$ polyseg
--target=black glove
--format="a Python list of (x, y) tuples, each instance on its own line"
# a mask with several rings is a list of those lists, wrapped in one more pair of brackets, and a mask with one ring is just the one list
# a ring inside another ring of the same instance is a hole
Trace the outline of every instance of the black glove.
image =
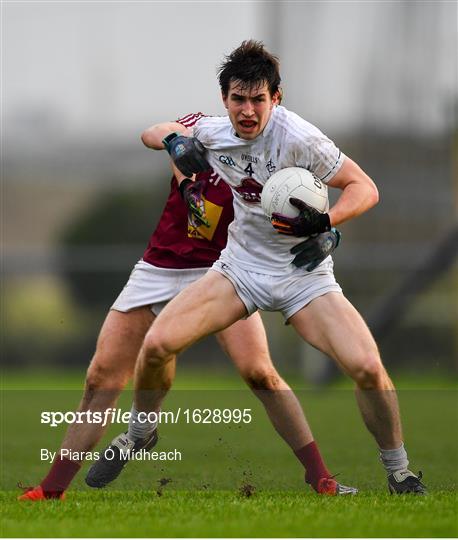
[(182, 197), (188, 207), (190, 213), (196, 222), (196, 226), (204, 225), (210, 228), (210, 224), (206, 218), (204, 201), (202, 199), (202, 194), (204, 187), (204, 182), (201, 180), (193, 181), (187, 177), (180, 184), (179, 189)]
[(333, 228), (331, 230), (311, 237), (290, 249), (291, 254), (296, 255), (292, 263), (297, 267), (304, 267), (309, 272), (313, 270), (329, 255), (338, 247), (341, 239), (341, 234), (337, 229)]
[(172, 133), (166, 137), (162, 141), (167, 151), (170, 155), (172, 160), (176, 166), (185, 176), (189, 177), (196, 173), (205, 171), (211, 169), (210, 165), (205, 157), (206, 150), (197, 138), (186, 137), (176, 133)]
[(331, 226), (329, 214), (320, 212), (299, 199), (290, 197), (289, 202), (301, 211), (297, 217), (291, 218), (274, 212), (271, 219), (273, 227), (280, 233), (299, 237), (322, 233), (331, 230)]

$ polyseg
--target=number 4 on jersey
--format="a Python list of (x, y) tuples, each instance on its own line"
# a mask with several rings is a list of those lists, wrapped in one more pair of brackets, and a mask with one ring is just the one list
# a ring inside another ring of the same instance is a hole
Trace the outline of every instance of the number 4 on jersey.
[(252, 165), (250, 162), (247, 167), (244, 170), (244, 171), (248, 176), (252, 177), (253, 175), (253, 170)]

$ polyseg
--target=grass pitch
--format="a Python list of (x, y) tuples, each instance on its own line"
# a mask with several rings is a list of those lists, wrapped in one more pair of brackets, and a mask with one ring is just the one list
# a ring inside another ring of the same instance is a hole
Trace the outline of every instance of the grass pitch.
[(395, 498), (385, 494), (366, 493), (350, 498), (319, 497), (311, 493), (263, 491), (246, 498), (234, 492), (165, 492), (160, 498), (152, 491), (110, 491), (101, 493), (71, 492), (65, 503), (47, 501), (43, 503), (18, 504), (11, 493), (2, 493), (1, 500), (3, 511), (3, 534), (12, 537), (268, 537), (443, 537), (456, 536), (456, 495), (448, 492), (436, 492), (425, 498)]
[[(38, 459), (41, 447), (57, 450), (65, 427), (52, 428), (39, 422), (41, 410), (74, 410), (80, 397), (80, 376), (72, 378), (5, 377), (7, 389), (2, 396), (1, 534), (8, 537), (383, 537), (457, 537), (458, 415), (456, 390), (437, 383), (413, 385), (399, 392), (407, 445), (413, 471), (422, 468), (430, 493), (427, 497), (388, 496), (384, 473), (379, 463), (375, 445), (363, 426), (351, 390), (336, 387), (318, 392), (299, 388), (298, 393), (326, 461), (333, 472), (341, 472), (342, 482), (360, 487), (360, 494), (350, 498), (319, 497), (303, 484), (301, 468), (289, 449), (275, 433), (257, 400), (234, 379), (211, 377), (207, 373), (206, 384), (193, 391), (183, 389), (197, 386), (196, 381), (179, 375), (179, 388), (167, 398), (165, 409), (173, 410), (179, 407), (250, 407), (254, 420), (248, 425), (209, 425), (181, 423), (161, 426), (158, 450), (179, 449), (184, 454), (181, 462), (131, 462), (119, 479), (105, 490), (91, 490), (84, 485), (84, 475), (91, 463), (86, 463), (69, 491), (66, 502), (18, 503), (16, 481), (35, 485), (46, 473), (50, 465)], [(111, 426), (98, 449), (102, 450), (112, 436), (122, 431), (123, 425)], [(118, 404), (124, 410), (129, 410), (130, 394)]]

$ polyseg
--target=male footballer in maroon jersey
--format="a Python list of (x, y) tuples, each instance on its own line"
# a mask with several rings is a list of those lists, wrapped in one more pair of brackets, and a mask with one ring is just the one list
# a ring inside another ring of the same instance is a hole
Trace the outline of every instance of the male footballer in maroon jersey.
[[(146, 333), (163, 307), (187, 285), (203, 276), (218, 258), (227, 241), (227, 228), (233, 219), (232, 197), (230, 189), (218, 175), (210, 171), (199, 174), (191, 189), (199, 191), (199, 199), (204, 201), (205, 208), (193, 213), (188, 210), (193, 195), (184, 191), (185, 183), (180, 189), (176, 176), (172, 180), (170, 193), (157, 227), (151, 237), (141, 260), (136, 264), (126, 285), (108, 313), (99, 335), (95, 354), (88, 369), (84, 393), (78, 411), (103, 411), (115, 405), (119, 395), (131, 377)], [(306, 470), (306, 480), (318, 493), (334, 495), (357, 492), (354, 488), (346, 488), (333, 480), (321, 457), (297, 398), (275, 369), (270, 358), (265, 331), (258, 312), (217, 334), (220, 345), (230, 357), (246, 382), (262, 402), (275, 429), (291, 448)], [(81, 467), (82, 460), (71, 460), (58, 454), (47, 475), (37, 487), (27, 489), (19, 500), (63, 499), (71, 482)], [(102, 438), (105, 428), (95, 422), (69, 425), (61, 447), (79, 456), (93, 449)], [(86, 480), (92, 487), (103, 487), (118, 476), (128, 459), (118, 459), (108, 463), (103, 457), (91, 467)], [(175, 362), (171, 362), (158, 385), (158, 390), (166, 392), (172, 384), (175, 373)], [(132, 446), (128, 433), (116, 437), (108, 447), (117, 451)], [(199, 113), (186, 116), (177, 121), (186, 127), (192, 127), (203, 114)], [(142, 449), (150, 450), (157, 443), (157, 429), (141, 445)], [(311, 239), (310, 246), (319, 245), (316, 239)], [(177, 172), (180, 180), (184, 177)]]

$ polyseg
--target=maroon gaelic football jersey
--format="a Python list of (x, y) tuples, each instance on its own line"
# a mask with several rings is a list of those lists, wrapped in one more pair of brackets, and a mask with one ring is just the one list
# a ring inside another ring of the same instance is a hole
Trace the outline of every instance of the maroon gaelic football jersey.
[[(188, 209), (180, 194), (176, 178), (172, 177), (170, 193), (156, 229), (152, 235), (143, 256), (143, 260), (155, 266), (166, 268), (182, 269), (189, 268), (203, 268), (210, 267), (219, 257), (221, 250), (226, 246), (227, 238), (227, 229), (233, 218), (232, 194), (228, 185), (213, 171), (197, 174), (197, 179), (204, 182), (203, 196), (206, 214), (211, 226), (209, 228), (202, 225), (197, 227), (188, 216)], [(201, 113), (188, 115), (176, 121), (187, 127), (192, 127), (197, 120), (205, 115)]]

